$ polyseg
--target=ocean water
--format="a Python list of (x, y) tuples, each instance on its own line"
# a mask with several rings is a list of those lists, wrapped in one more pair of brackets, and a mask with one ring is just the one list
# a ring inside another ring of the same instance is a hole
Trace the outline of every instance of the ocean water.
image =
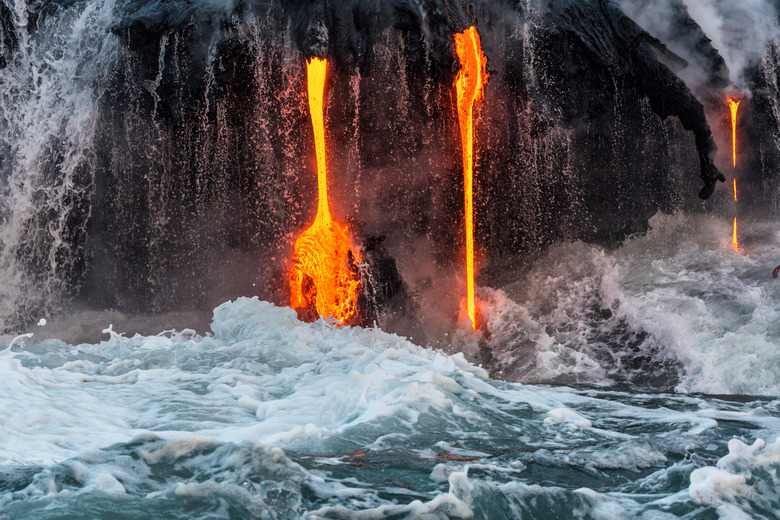
[(55, 339), (18, 338), (0, 354), (0, 519), (170, 519), (413, 518), (558, 519), (777, 518), (780, 510), (780, 282), (770, 275), (780, 260), (780, 230), (770, 222), (745, 221), (740, 253), (729, 248), (730, 222), (715, 217), (676, 215), (654, 217), (651, 230), (611, 250), (580, 243), (559, 244), (506, 288), (478, 290), (490, 335), (480, 348), (478, 337), (458, 331), (422, 347), (376, 329), (339, 328), (323, 320), (310, 324), (298, 322), (294, 311), (251, 298), (240, 298), (215, 308), (210, 334), (174, 329), (156, 335), (127, 337), (107, 326), (101, 343), (72, 345)]

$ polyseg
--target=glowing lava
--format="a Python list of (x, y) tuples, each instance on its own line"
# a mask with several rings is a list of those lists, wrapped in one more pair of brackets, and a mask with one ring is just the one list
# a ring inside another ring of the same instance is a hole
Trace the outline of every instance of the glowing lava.
[(736, 167), (736, 160), (737, 156), (736, 152), (737, 148), (736, 141), (736, 132), (737, 114), (738, 108), (740, 101), (736, 101), (732, 98), (729, 98), (728, 101), (730, 108), (731, 112), (732, 130), (732, 143), (733, 167)]
[(346, 228), (333, 220), (330, 212), (328, 200), (324, 116), (324, 95), (327, 66), (327, 60), (314, 57), (307, 62), (307, 78), (309, 106), (315, 140), (318, 181), (318, 210), (313, 224), (298, 237), (295, 244), (290, 280), (291, 294), (291, 307), (295, 309), (315, 307), (318, 315), (334, 317), (343, 323), (355, 315), (360, 279), (356, 265), (359, 259), (355, 257), (354, 250)]
[[(739, 251), (738, 247), (737, 234), (737, 219), (735, 216), (733, 226), (732, 247), (735, 251)], [(734, 199), (737, 203), (737, 192), (736, 179), (734, 179), (733, 181), (734, 195)]]
[(482, 99), (484, 86), (487, 82), (488, 76), (485, 70), (486, 58), (481, 48), (480, 40), (476, 27), (472, 26), (463, 32), (455, 35), (455, 49), (460, 62), (461, 68), (455, 80), (459, 121), (462, 145), (462, 157), (464, 177), (466, 244), (467, 284), (467, 313), (475, 331), (477, 327), (474, 288), (473, 186), (473, 143), (474, 139), (473, 116), (473, 104)]
[[(728, 101), (730, 107), (732, 127), (732, 147), (733, 167), (736, 168), (737, 152), (736, 135), (737, 113), (740, 101), (729, 98)], [(737, 219), (735, 216), (733, 226), (732, 247), (735, 251), (739, 251), (737, 239)], [(737, 192), (736, 179), (733, 180), (734, 198), (735, 202), (737, 202)]]

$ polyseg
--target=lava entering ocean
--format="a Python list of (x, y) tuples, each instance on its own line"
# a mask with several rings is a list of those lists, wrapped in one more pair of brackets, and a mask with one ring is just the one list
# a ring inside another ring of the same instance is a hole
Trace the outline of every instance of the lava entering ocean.
[(455, 34), (455, 47), (461, 66), (460, 70), (455, 80), (459, 123), (461, 133), (464, 180), (465, 204), (467, 287), (467, 314), (475, 331), (477, 327), (474, 288), (473, 185), (473, 143), (474, 139), (473, 108), (475, 102), (481, 101), (488, 78), (485, 68), (487, 60), (481, 48), (480, 39), (475, 26), (471, 27), (461, 33)]
[(313, 224), (298, 237), (295, 243), (290, 279), (291, 297), (291, 308), (303, 310), (315, 308), (317, 315), (332, 316), (344, 324), (356, 314), (357, 301), (361, 283), (357, 265), (359, 259), (346, 227), (333, 220), (330, 211), (328, 200), (324, 118), (324, 94), (328, 60), (313, 57), (307, 63), (308, 100), (315, 140), (318, 182), (318, 210)]

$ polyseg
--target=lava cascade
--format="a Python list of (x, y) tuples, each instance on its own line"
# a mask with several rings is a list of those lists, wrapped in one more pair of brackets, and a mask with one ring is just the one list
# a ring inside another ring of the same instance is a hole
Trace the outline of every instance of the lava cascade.
[(730, 108), (731, 113), (732, 133), (732, 147), (733, 167), (736, 168), (737, 150), (736, 137), (736, 133), (737, 113), (740, 102), (739, 100), (734, 100), (733, 98), (729, 98), (728, 101)]
[[(736, 168), (737, 153), (736, 134), (737, 114), (740, 101), (729, 97), (728, 102), (730, 108), (732, 128), (732, 151), (733, 167)], [(737, 219), (735, 216), (733, 225), (732, 242), (731, 246), (735, 251), (739, 251), (737, 237)], [(735, 204), (737, 201), (737, 194), (736, 177), (733, 180), (733, 187)]]
[[(735, 217), (733, 225), (732, 242), (731, 246), (735, 251), (739, 251), (738, 245), (737, 234), (737, 217)], [(736, 204), (737, 201), (737, 190), (736, 179), (733, 180), (734, 200)]]
[(343, 324), (349, 321), (356, 313), (358, 296), (361, 284), (357, 264), (360, 260), (356, 254), (346, 227), (333, 220), (329, 207), (325, 142), (324, 103), (325, 82), (328, 64), (327, 60), (313, 57), (307, 63), (308, 100), (315, 140), (318, 182), (318, 200), (317, 213), (312, 225), (299, 236), (295, 243), (290, 277), (291, 307), (295, 309), (315, 308), (318, 315), (335, 317)]
[(455, 34), (455, 48), (461, 67), (455, 79), (459, 125), (461, 133), (463, 170), (464, 174), (465, 209), (466, 255), (467, 313), (475, 331), (477, 327), (474, 289), (473, 184), (473, 158), (474, 134), (473, 109), (475, 102), (481, 101), (484, 93), (484, 86), (487, 82), (488, 76), (485, 70), (487, 60), (482, 50), (479, 36), (476, 27), (473, 26), (461, 33)]

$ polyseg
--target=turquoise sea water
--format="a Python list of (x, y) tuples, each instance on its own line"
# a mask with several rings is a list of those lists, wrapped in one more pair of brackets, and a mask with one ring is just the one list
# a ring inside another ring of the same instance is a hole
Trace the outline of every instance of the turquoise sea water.
[(448, 348), (423, 347), (378, 330), (300, 323), (292, 310), (245, 297), (216, 308), (209, 336), (188, 330), (128, 338), (112, 331), (102, 343), (72, 345), (56, 340), (18, 342), (0, 353), (0, 518), (189, 518), (535, 518), (776, 518), (779, 509), (780, 417), (778, 354), (778, 289), (771, 277), (778, 238), (767, 223), (747, 225), (742, 255), (728, 249), (725, 221), (658, 216), (650, 232), (610, 251), (578, 243), (557, 246), (519, 281), (500, 290), (480, 288), (491, 335), (492, 365), (481, 367), (469, 362), (476, 339), (463, 332), (447, 336)]

